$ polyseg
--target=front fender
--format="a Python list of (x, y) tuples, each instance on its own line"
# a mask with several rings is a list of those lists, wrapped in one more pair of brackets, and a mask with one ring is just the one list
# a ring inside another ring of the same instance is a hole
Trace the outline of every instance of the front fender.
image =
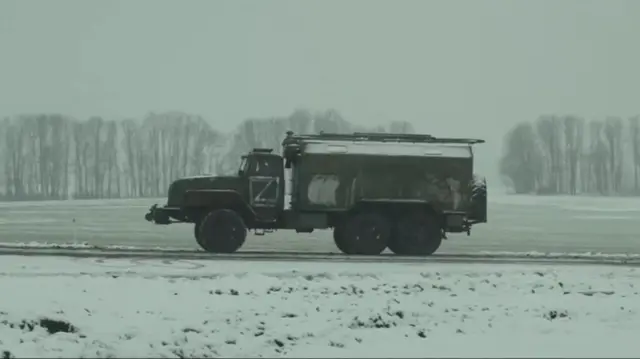
[(248, 225), (250, 225), (254, 223), (256, 219), (255, 211), (245, 202), (240, 193), (234, 190), (225, 190), (207, 189), (197, 190), (187, 190), (184, 198), (186, 206), (193, 208), (208, 209), (231, 209), (239, 213)]

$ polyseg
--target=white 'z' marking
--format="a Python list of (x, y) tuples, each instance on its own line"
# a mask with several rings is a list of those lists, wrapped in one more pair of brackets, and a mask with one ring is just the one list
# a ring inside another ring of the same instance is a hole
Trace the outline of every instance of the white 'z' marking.
[(253, 185), (256, 183), (261, 183), (268, 182), (253, 198), (253, 203), (256, 205), (266, 206), (276, 204), (279, 194), (276, 187), (276, 195), (275, 198), (264, 198), (263, 195), (271, 186), (275, 184), (276, 186), (279, 182), (279, 177), (251, 177), (251, 191), (253, 196)]

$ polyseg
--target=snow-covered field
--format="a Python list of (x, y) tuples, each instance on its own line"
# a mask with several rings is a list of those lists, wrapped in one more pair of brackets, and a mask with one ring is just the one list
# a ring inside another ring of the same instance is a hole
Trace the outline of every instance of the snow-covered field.
[(418, 264), (375, 264), (212, 261), (110, 260), (3, 256), (0, 265), (0, 349), (3, 357), (307, 357), (638, 357), (637, 339), (640, 334), (640, 271), (626, 267)]
[[(489, 223), (476, 226), (469, 237), (463, 234), (450, 236), (441, 248), (440, 253), (467, 253), (479, 251), (605, 253), (640, 253), (640, 227), (637, 220), (640, 216), (640, 198), (547, 197), (518, 196), (489, 194)], [(143, 217), (150, 206), (155, 203), (163, 203), (164, 199), (137, 199), (133, 200), (93, 200), (9, 203), (0, 203), (0, 242), (25, 243), (35, 242), (64, 243), (80, 242), (95, 246), (119, 245), (149, 248), (166, 247), (188, 249), (196, 249), (192, 226), (184, 224), (160, 226), (146, 222)], [(329, 231), (317, 231), (311, 234), (299, 234), (289, 231), (279, 231), (265, 236), (250, 236), (242, 250), (287, 250), (317, 252), (337, 252)]]

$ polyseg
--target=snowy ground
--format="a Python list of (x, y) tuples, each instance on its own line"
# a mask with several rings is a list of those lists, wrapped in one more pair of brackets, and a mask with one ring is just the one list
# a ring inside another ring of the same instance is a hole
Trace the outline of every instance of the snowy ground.
[[(640, 216), (640, 202), (639, 198), (540, 197), (491, 194), (489, 206), (489, 223), (476, 226), (469, 238), (465, 235), (453, 235), (443, 245), (439, 253), (467, 253), (483, 251), (534, 252), (580, 252), (629, 253), (640, 254), (640, 228), (637, 221)], [(132, 246), (148, 248), (165, 247), (188, 249), (196, 249), (192, 225), (181, 225), (159, 226), (148, 223), (143, 218), (150, 205), (162, 202), (166, 199), (122, 200), (0, 203), (0, 242), (41, 242), (62, 243), (79, 242), (102, 246), (111, 245)], [(329, 231), (318, 231), (311, 234), (297, 234), (290, 231), (280, 231), (266, 236), (250, 236), (242, 250), (286, 250), (320, 252), (337, 252)]]
[(375, 264), (211, 261), (111, 260), (3, 256), (0, 265), (0, 351), (4, 357), (256, 357), (638, 357), (637, 339), (640, 334), (640, 271), (633, 268), (620, 267), (417, 264)]

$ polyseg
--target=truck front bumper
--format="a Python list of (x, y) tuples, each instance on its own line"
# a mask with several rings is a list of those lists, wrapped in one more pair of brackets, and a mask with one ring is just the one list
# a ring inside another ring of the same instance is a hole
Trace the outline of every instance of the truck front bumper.
[(180, 209), (165, 206), (159, 207), (155, 203), (149, 210), (149, 212), (145, 216), (145, 220), (152, 222), (156, 224), (167, 225), (174, 222), (171, 219), (171, 214), (180, 211)]

